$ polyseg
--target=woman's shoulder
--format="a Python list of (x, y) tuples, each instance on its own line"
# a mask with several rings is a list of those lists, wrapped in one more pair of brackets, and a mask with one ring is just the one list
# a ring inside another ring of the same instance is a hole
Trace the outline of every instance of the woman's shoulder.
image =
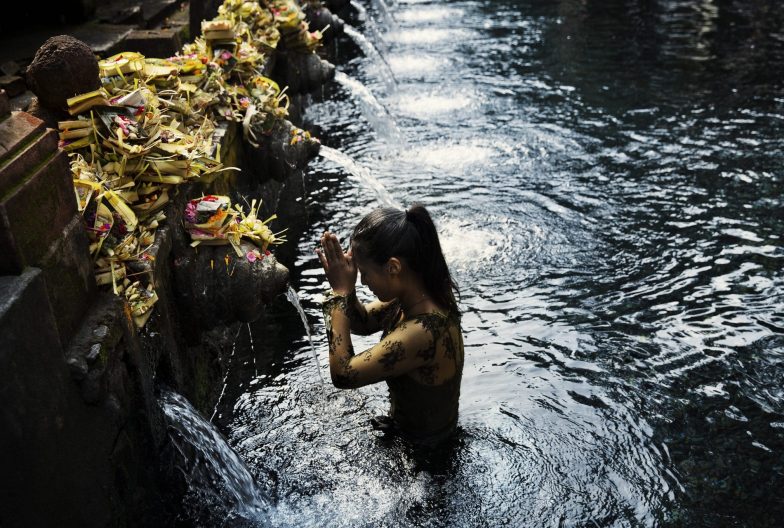
[(459, 326), (459, 319), (452, 314), (439, 311), (431, 311), (412, 316), (407, 321), (418, 323), (427, 331), (433, 335), (433, 337), (437, 337), (442, 334), (445, 330), (455, 325)]

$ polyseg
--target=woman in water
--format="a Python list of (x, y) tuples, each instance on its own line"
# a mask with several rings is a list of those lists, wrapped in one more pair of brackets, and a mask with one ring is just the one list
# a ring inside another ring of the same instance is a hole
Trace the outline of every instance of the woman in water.
[[(325, 232), (321, 238), (321, 248), (317, 253), (333, 291), (324, 303), (332, 382), (339, 388), (354, 388), (383, 381), (388, 384), (391, 404), (389, 416), (376, 419), (373, 426), (397, 431), (417, 443), (433, 445), (448, 437), (456, 427), (464, 354), (459, 312), (455, 296), (457, 289), (446, 264), (433, 221), (424, 206), (416, 204), (407, 211), (390, 208), (377, 209), (363, 218), (353, 231), (350, 250), (345, 254), (335, 234)], [(368, 335), (382, 330), (381, 342), (360, 354), (354, 354), (350, 333)], [(364, 306), (356, 297), (355, 287), (358, 271), (362, 281), (378, 299)]]

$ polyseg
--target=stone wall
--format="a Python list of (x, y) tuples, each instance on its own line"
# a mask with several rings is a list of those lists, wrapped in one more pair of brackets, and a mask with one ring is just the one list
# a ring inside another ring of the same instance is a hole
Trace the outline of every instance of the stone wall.
[[(239, 271), (235, 282), (211, 277), (215, 262), (222, 264), (227, 248), (204, 248), (194, 252), (180, 225), (185, 201), (208, 192), (264, 198), (263, 213), (278, 212), (278, 226), (295, 225), (304, 228), (304, 187), (301, 173), (318, 149), (289, 143), (291, 124), (283, 121), (258, 149), (243, 143), (236, 125), (226, 125), (219, 131), (224, 165), (243, 168), (240, 173), (228, 172), (211, 181), (180, 186), (167, 208), (167, 222), (158, 229), (150, 260), (139, 263), (137, 272), (152, 269), (159, 300), (146, 326), (138, 332), (123, 299), (97, 290), (82, 219), (77, 211), (67, 158), (57, 147), (57, 134), (29, 113), (9, 111), (8, 98), (0, 91), (0, 395), (0, 463), (4, 477), (0, 486), (0, 526), (152, 526), (161, 524), (170, 512), (165, 501), (171, 498), (157, 468), (167, 435), (155, 392), (162, 384), (183, 393), (206, 415), (218, 399), (224, 374), (221, 357), (228, 354), (238, 323), (260, 316), (264, 304), (284, 288), (288, 272), (272, 256), (264, 259), (263, 266)], [(296, 83), (293, 92), (304, 93), (331, 78), (335, 69), (314, 57), (310, 59), (278, 58), (275, 70), (283, 78)], [(297, 228), (288, 233), (290, 248), (296, 247)]]

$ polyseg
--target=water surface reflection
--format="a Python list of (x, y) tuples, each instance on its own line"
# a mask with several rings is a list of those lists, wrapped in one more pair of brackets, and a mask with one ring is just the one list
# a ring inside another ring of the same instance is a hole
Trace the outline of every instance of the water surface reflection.
[[(276, 500), (275, 524), (286, 526), (778, 526), (784, 515), (784, 392), (784, 243), (782, 164), (784, 104), (784, 15), (773, 0), (749, 3), (727, 0), (630, 2), (505, 0), (400, 2), (389, 11), (398, 24), (385, 35), (384, 55), (399, 81), (396, 91), (373, 90), (400, 130), (404, 143), (386, 141), (344, 89), (310, 108), (308, 118), (323, 132), (323, 141), (373, 170), (373, 174), (400, 203), (423, 199), (431, 208), (443, 233), (445, 251), (461, 285), (467, 349), (460, 417), (461, 433), (447, 460), (424, 462), (401, 445), (388, 445), (373, 435), (367, 420), (387, 407), (382, 387), (320, 395), (297, 315), (283, 303), (254, 327), (257, 352), (269, 365), (262, 377), (247, 375), (224, 424), (234, 444)], [(316, 336), (323, 335), (318, 304), (325, 286), (311, 247), (325, 228), (346, 237), (356, 221), (377, 204), (374, 191), (347, 179), (344, 170), (326, 161), (317, 161), (308, 176), (310, 229), (304, 236), (291, 273)], [(383, 85), (371, 56), (340, 67), (370, 88)], [(379, 18), (379, 7), (368, 3), (368, 16)], [(323, 336), (315, 343), (325, 355)]]

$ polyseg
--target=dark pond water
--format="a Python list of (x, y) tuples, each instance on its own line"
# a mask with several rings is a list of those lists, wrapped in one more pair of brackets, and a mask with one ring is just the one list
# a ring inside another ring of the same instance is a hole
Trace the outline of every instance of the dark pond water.
[[(405, 446), (376, 439), (367, 421), (387, 408), (384, 386), (345, 392), (321, 386), (298, 314), (283, 299), (264, 320), (239, 332), (245, 350), (252, 332), (254, 354), (240, 352), (217, 420), (272, 500), (271, 521), (276, 526), (784, 526), (784, 203), (784, 12), (775, 1), (557, 0), (400, 1), (387, 6), (394, 25), (380, 31), (385, 9), (377, 2), (364, 2), (369, 18), (352, 22), (383, 55), (398, 82), (390, 87), (387, 65), (344, 38), (339, 50), (338, 69), (368, 87), (386, 112), (345, 82), (327, 87), (324, 101), (312, 104), (307, 117), (326, 143), (362, 164), (398, 202), (424, 201), (436, 218), (450, 264), (461, 287), (466, 356), (458, 439), (441, 454), (424, 461)], [(335, 162), (319, 159), (307, 174), (309, 229), (302, 238), (293, 272), (325, 375), (327, 359), (319, 301), (326, 286), (313, 251), (320, 232), (328, 228), (346, 236), (359, 218), (380, 203), (372, 189)]]

